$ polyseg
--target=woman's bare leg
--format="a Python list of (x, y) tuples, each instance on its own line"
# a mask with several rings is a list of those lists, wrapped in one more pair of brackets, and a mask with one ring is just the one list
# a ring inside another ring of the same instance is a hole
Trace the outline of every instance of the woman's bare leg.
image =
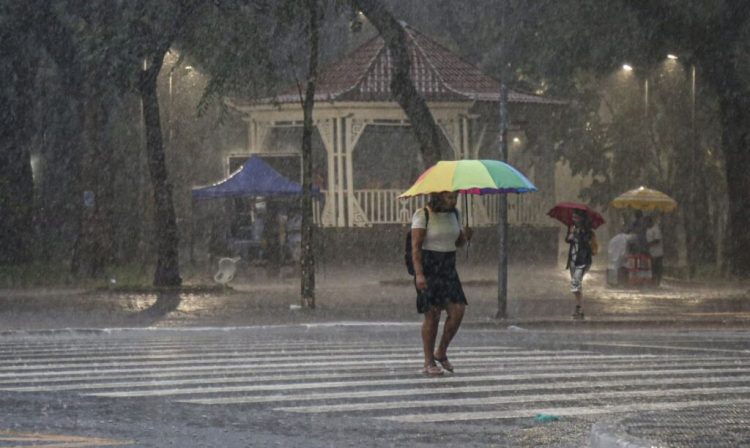
[(425, 362), (425, 367), (434, 364), (434, 359), (433, 355), (440, 319), (441, 309), (433, 307), (424, 314), (424, 319), (421, 331)]
[(447, 317), (443, 327), (443, 331), (438, 349), (434, 354), (438, 359), (442, 359), (446, 358), (448, 348), (452, 340), (457, 333), (463, 318), (465, 310), (465, 304), (461, 303), (449, 303), (446, 309), (447, 313)]
[(575, 291), (577, 292), (573, 292), (576, 308), (577, 307), (583, 308), (583, 300), (582, 293), (579, 291)]

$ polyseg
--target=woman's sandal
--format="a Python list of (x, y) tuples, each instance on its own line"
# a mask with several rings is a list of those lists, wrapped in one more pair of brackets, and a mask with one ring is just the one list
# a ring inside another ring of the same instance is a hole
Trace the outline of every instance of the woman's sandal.
[(427, 376), (439, 376), (443, 375), (443, 371), (440, 367), (433, 363), (423, 368), (422, 373)]
[(444, 356), (442, 359), (435, 357), (435, 361), (437, 361), (442, 367), (444, 369), (452, 373), (453, 373), (454, 369), (453, 365), (450, 362), (447, 357), (448, 356)]

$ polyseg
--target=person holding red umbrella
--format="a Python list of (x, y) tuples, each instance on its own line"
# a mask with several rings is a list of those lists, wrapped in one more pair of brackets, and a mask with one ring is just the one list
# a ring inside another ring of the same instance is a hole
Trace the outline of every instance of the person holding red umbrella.
[(570, 269), (571, 281), (571, 288), (575, 301), (575, 309), (572, 317), (577, 320), (584, 320), (582, 289), (582, 281), (585, 274), (590, 268), (592, 261), (592, 256), (598, 252), (598, 246), (593, 230), (605, 223), (604, 218), (596, 211), (583, 204), (572, 202), (561, 202), (554, 207), (546, 214), (568, 226), (568, 232), (566, 236), (566, 241), (570, 246), (567, 260), (566, 269)]
[(571, 278), (571, 292), (573, 293), (575, 301), (575, 308), (572, 317), (576, 320), (584, 320), (582, 288), (582, 281), (584, 276), (591, 266), (593, 252), (592, 247), (592, 243), (594, 236), (591, 223), (591, 219), (586, 211), (579, 209), (573, 209), (571, 215), (573, 226), (569, 227), (566, 241), (570, 246), (567, 260), (566, 269), (569, 269)]

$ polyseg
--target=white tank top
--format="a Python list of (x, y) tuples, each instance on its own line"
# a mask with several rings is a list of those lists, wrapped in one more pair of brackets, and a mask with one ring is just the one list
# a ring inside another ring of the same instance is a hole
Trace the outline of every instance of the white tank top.
[(425, 209), (421, 208), (413, 214), (411, 229), (423, 229), (428, 228), (423, 242), (422, 249), (439, 252), (456, 252), (456, 241), (460, 234), (460, 216), (457, 211), (443, 212), (429, 212), (429, 221), (426, 225)]

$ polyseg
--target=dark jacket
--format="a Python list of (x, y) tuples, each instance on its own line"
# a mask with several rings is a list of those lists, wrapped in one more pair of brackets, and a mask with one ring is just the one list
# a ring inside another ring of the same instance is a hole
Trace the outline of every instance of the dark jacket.
[[(592, 254), (591, 243), (593, 235), (593, 231), (590, 229), (586, 229), (575, 227), (571, 236), (567, 240), (570, 246), (567, 260), (566, 269), (570, 268), (571, 265), (578, 266), (590, 266), (592, 262)], [(577, 242), (578, 246), (578, 250), (574, 255), (574, 249)]]

